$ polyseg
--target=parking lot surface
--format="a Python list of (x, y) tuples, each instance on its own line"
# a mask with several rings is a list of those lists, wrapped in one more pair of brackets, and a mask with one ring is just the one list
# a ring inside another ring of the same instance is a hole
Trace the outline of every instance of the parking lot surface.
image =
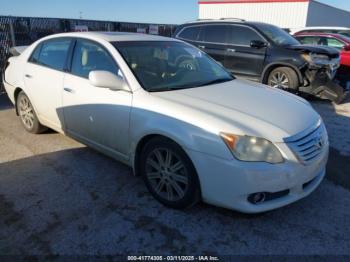
[(50, 131), (40, 135), (33, 135), (25, 132), (6, 97), (3, 94), (0, 98), (0, 254), (25, 254), (29, 255), (52, 254), (70, 255), (83, 254), (99, 255), (166, 254), (182, 255), (197, 254), (226, 255), (231, 254), (319, 254), (350, 254), (350, 100), (339, 107), (325, 101), (316, 101), (312, 103), (324, 118), (330, 137), (331, 151), (327, 177), (317, 190), (307, 198), (291, 205), (271, 212), (257, 215), (247, 215), (203, 204), (184, 211), (168, 209), (155, 201), (147, 191), (141, 179), (133, 176), (130, 168), (98, 153), (60, 134)]

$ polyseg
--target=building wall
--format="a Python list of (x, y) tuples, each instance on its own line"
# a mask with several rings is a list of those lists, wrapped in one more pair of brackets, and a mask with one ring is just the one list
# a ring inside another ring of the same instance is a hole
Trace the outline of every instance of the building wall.
[(206, 19), (233, 18), (239, 18), (251, 21), (256, 21), (274, 24), (283, 28), (305, 27), (306, 23), (309, 2), (304, 0), (296, 0), (288, 2), (282, 0), (278, 1), (270, 0), (264, 0), (260, 3), (255, 0), (229, 0), (217, 2), (213, 1), (199, 1), (199, 19)]
[(333, 26), (346, 27), (350, 27), (350, 12), (329, 6), (315, 1), (311, 1), (310, 4), (308, 13), (307, 17), (306, 26)]

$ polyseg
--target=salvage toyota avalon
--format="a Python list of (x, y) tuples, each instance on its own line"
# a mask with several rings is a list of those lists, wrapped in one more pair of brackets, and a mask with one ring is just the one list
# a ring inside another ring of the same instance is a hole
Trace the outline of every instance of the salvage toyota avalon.
[(304, 99), (264, 85), (236, 79), (221, 66), (200, 50), (179, 40), (147, 35), (124, 33), (66, 33), (46, 37), (27, 47), (17, 48), (17, 55), (9, 59), (3, 79), (8, 96), (14, 104), (24, 128), (30, 133), (40, 133), (50, 128), (67, 135), (107, 155), (131, 166), (135, 175), (141, 175), (151, 194), (164, 205), (175, 208), (186, 208), (201, 200), (208, 203), (248, 213), (258, 213), (284, 206), (305, 197), (315, 190), (325, 175), (325, 167), (328, 156), (328, 140), (326, 130), (321, 118)]

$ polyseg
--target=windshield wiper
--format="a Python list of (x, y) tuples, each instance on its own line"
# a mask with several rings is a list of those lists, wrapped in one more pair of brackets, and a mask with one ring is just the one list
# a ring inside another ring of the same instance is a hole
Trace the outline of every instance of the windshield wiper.
[(185, 85), (174, 86), (172, 87), (160, 87), (162, 88), (156, 87), (147, 89), (148, 92), (159, 92), (168, 91), (179, 90), (183, 89), (194, 88), (209, 85), (216, 84), (230, 81), (235, 79), (233, 78), (220, 78), (222, 79), (217, 79), (204, 83), (197, 84), (193, 83)]
[(164, 87), (158, 88), (160, 87), (156, 87), (154, 88), (148, 88), (147, 91), (150, 92), (160, 92), (167, 91), (171, 91), (179, 89), (180, 88), (172, 87)]

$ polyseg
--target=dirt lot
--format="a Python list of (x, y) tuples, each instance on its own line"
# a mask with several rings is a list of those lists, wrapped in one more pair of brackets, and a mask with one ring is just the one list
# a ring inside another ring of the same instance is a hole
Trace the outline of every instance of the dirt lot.
[(350, 100), (342, 106), (335, 106), (327, 102), (313, 102), (315, 107), (325, 119), (332, 146), (327, 178), (311, 196), (287, 207), (268, 213), (257, 215), (245, 215), (231, 211), (202, 204), (185, 211), (178, 211), (165, 208), (153, 199), (147, 192), (140, 178), (133, 177), (130, 169), (124, 165), (114, 161), (68, 138), (51, 131), (41, 135), (32, 135), (25, 132), (22, 127), (6, 97), (0, 95), (0, 254), (96, 254), (100, 255), (113, 254), (145, 254), (149, 255), (162, 254), (182, 255), (187, 254), (320, 254), (350, 254)]

